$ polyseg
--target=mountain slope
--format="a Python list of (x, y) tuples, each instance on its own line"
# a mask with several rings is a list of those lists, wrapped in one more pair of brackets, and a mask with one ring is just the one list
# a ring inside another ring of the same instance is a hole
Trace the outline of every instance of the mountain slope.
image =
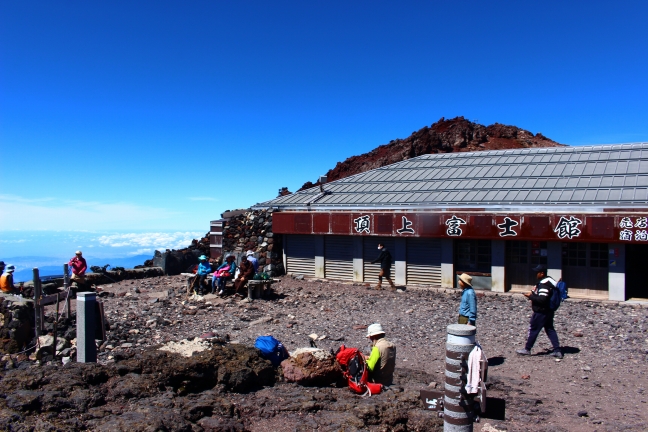
[[(353, 156), (338, 164), (326, 174), (329, 182), (425, 154), (524, 148), (552, 147), (563, 146), (539, 133), (534, 134), (529, 131), (513, 126), (504, 125), (496, 123), (489, 126), (485, 126), (466, 120), (463, 116), (447, 120), (443, 118), (431, 125), (414, 132), (408, 138), (392, 140), (389, 144), (382, 145), (367, 153), (357, 156)], [(312, 187), (318, 184), (309, 181), (304, 184), (300, 190)]]

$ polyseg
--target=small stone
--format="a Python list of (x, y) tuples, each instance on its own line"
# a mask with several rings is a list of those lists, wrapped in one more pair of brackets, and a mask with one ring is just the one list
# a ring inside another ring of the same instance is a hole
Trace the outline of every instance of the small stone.
[(397, 293), (402, 293), (405, 291), (403, 290), (399, 288), (399, 289), (396, 290)]
[(577, 415), (580, 417), (588, 417), (588, 412), (586, 411), (578, 411)]
[(584, 371), (591, 371), (591, 367), (589, 366), (585, 366), (581, 369)]
[(407, 314), (409, 314), (413, 312), (413, 309), (409, 309), (404, 312)]
[(62, 357), (62, 364), (65, 365), (71, 362), (71, 358), (66, 356), (67, 357)]
[(130, 348), (134, 345), (131, 343), (123, 343), (119, 346), (122, 348)]
[(576, 337), (583, 337), (583, 333), (579, 331), (577, 331), (573, 333), (573, 336)]
[(530, 379), (530, 375), (522, 375), (521, 379), (527, 380)]
[(311, 333), (313, 334), (309, 334), (308, 337), (313, 340), (317, 340), (318, 339), (318, 335), (315, 333)]
[(430, 382), (428, 385), (428, 387), (435, 388), (437, 388), (437, 384), (438, 386), (437, 382)]
[(156, 303), (160, 300), (157, 298), (151, 298), (153, 299), (149, 299), (148, 302), (150, 304)]
[(141, 289), (140, 291), (139, 287), (135, 287), (134, 290), (134, 292), (139, 294), (140, 292), (141, 294)]

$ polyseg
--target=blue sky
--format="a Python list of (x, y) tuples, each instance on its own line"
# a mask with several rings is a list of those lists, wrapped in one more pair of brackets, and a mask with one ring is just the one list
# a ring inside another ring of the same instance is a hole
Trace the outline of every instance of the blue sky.
[(227, 209), (244, 207), (275, 197), (280, 186), (296, 189), (334, 166), (336, 162), (409, 134), (444, 117), (464, 116), (483, 124), (498, 122), (515, 125), (571, 145), (648, 141), (648, 34), (645, 30), (647, 2), (463, 2), (145, 1), (9, 1), (0, 3), (0, 147), (3, 162), (0, 171), (0, 230), (81, 230), (207, 232), (210, 221)]

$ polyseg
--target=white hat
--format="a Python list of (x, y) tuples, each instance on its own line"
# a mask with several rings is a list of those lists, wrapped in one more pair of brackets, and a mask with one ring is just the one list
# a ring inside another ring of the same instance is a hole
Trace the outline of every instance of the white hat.
[(385, 334), (385, 333), (380, 323), (374, 323), (369, 326), (367, 330), (367, 337), (373, 336), (381, 334)]
[(82, 255), (82, 252), (79, 250), (78, 249), (75, 253), (75, 255)]
[(250, 256), (255, 254), (254, 253), (252, 250), (248, 250), (246, 253), (246, 256)]
[(6, 272), (14, 272), (15, 270), (15, 266), (11, 264), (8, 264), (5, 269)]

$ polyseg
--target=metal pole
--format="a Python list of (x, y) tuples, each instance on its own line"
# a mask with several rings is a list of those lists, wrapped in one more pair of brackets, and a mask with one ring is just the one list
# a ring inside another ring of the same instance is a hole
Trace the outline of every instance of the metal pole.
[(444, 432), (473, 432), (474, 404), (472, 397), (468, 397), (465, 390), (467, 366), (467, 359), (475, 344), (476, 327), (470, 325), (452, 324), (447, 327), (446, 358), (444, 410)]
[(92, 292), (82, 292), (77, 294), (76, 312), (77, 332), (77, 362), (97, 362), (97, 352), (95, 340), (96, 310), (96, 293)]
[(35, 333), (38, 338), (41, 334), (42, 328), (42, 316), (41, 312), (43, 307), (39, 305), (39, 301), (42, 295), (42, 292), (40, 282), (39, 272), (38, 268), (33, 268), (34, 299), (35, 317)]

